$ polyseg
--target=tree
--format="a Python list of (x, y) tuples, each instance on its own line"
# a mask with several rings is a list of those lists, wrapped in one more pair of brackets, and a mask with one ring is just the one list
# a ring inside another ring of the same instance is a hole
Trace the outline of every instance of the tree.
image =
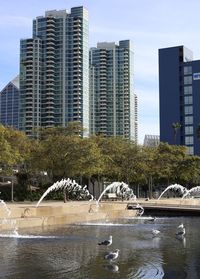
[(179, 160), (177, 167), (176, 174), (177, 172), (177, 180), (178, 180), (180, 184), (186, 184), (191, 186), (195, 185), (199, 185), (200, 181), (200, 157), (198, 156), (187, 155), (182, 159), (184, 160)]
[(0, 126), (0, 164), (7, 170), (11, 168), (15, 165), (20, 166), (18, 165), (23, 165), (28, 158), (30, 153), (30, 148), (31, 144), (30, 141), (27, 136), (23, 133), (19, 131), (15, 130), (11, 128), (7, 128), (1, 125)]
[(83, 134), (84, 128), (82, 127), (80, 122), (70, 122), (66, 127), (58, 126), (57, 127), (41, 128), (39, 129), (38, 133), (40, 136), (40, 140), (44, 140), (51, 136), (79, 136)]
[(172, 123), (172, 126), (174, 134), (174, 144), (176, 144), (177, 133), (180, 128), (181, 128), (181, 124), (178, 122), (174, 123), (176, 122)]
[(160, 144), (157, 148), (156, 154), (155, 163), (157, 167), (157, 176), (163, 179), (167, 182), (167, 186), (168, 184), (177, 182), (177, 170), (178, 162), (184, 159), (186, 155), (186, 147), (184, 146), (176, 146), (170, 145), (166, 143), (160, 143)]
[(196, 134), (198, 139), (200, 140), (200, 123), (199, 123), (196, 130)]

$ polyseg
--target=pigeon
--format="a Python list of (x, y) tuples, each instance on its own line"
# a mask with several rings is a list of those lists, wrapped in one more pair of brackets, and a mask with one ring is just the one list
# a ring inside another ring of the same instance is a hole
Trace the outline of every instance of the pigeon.
[(106, 254), (104, 258), (107, 260), (111, 260), (110, 261), (117, 259), (119, 255), (119, 251), (121, 250), (117, 249), (113, 252), (108, 252), (110, 253)]
[(98, 245), (110, 246), (112, 243), (112, 235), (110, 235), (108, 240), (104, 240), (104, 241), (98, 243)]

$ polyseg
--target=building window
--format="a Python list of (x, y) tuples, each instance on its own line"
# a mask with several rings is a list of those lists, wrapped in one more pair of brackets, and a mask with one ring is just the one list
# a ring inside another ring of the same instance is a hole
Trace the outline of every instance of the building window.
[(184, 89), (184, 93), (185, 95), (192, 94), (192, 86), (185, 86)]
[(192, 66), (185, 66), (184, 69), (184, 75), (187, 75), (192, 74)]
[(186, 135), (193, 134), (193, 126), (185, 126), (185, 133)]
[(184, 76), (184, 85), (191, 84), (192, 84), (192, 76)]
[(193, 100), (192, 96), (185, 96), (184, 99), (184, 104), (187, 105), (193, 104)]
[(193, 114), (193, 106), (186, 106), (184, 107), (185, 115), (192, 114)]
[(194, 143), (194, 137), (192, 136), (186, 136), (185, 139), (185, 145), (190, 145)]
[(185, 116), (185, 125), (192, 124), (193, 124), (193, 116)]

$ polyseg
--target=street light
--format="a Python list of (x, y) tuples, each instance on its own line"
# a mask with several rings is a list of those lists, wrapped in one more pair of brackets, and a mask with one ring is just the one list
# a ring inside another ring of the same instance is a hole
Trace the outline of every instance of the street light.
[(11, 202), (14, 202), (13, 193), (13, 178), (11, 181), (7, 181), (8, 184), (11, 184)]
[(13, 179), (12, 177), (11, 184), (11, 202), (14, 202), (14, 198), (13, 191), (14, 193), (13, 188)]

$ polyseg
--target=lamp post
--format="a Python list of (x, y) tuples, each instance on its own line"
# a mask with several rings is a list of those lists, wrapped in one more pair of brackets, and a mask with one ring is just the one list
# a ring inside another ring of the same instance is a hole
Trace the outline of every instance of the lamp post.
[(14, 202), (13, 193), (14, 192), (13, 189), (13, 178), (12, 180), (7, 182), (7, 183), (11, 184), (11, 202)]
[(11, 184), (11, 202), (14, 202), (14, 198), (13, 193), (14, 192), (13, 189), (13, 179), (12, 177)]

